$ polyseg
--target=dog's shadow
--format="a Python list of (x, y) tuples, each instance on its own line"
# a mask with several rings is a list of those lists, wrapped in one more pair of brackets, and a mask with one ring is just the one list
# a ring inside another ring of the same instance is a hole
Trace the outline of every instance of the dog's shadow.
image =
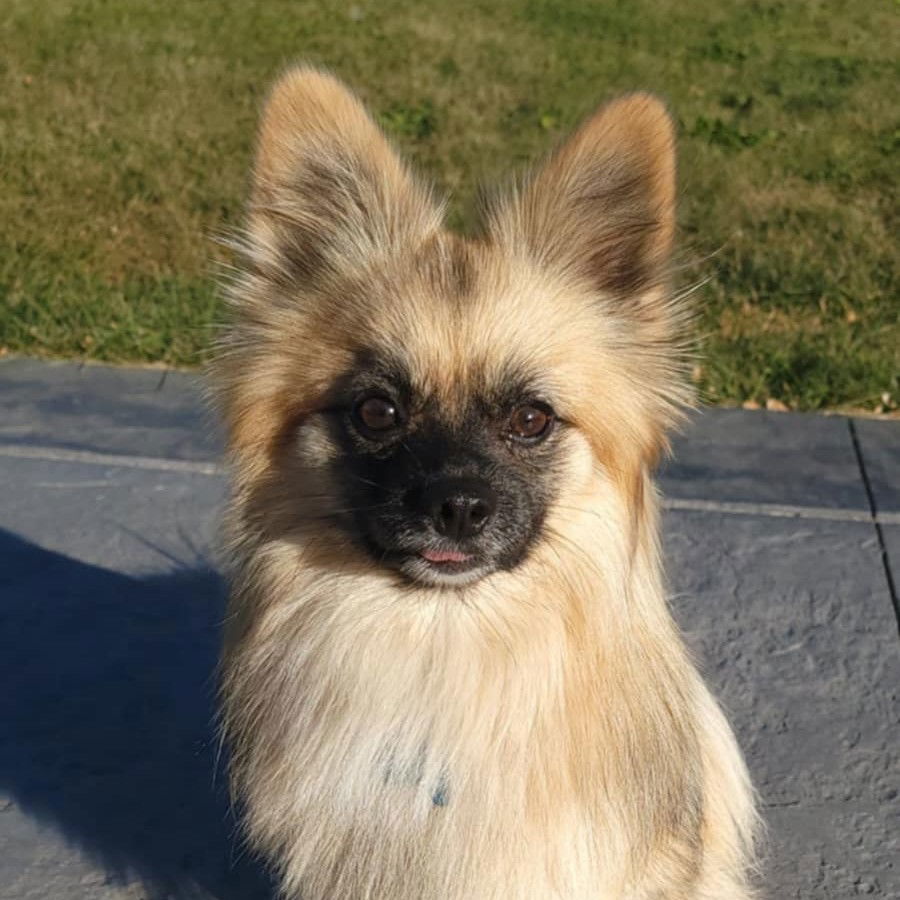
[(271, 896), (271, 884), (241, 849), (229, 806), (213, 728), (214, 668), (223, 603), (223, 587), (214, 571), (203, 569), (138, 579), (89, 565), (44, 549), (0, 529), (0, 777), (0, 789), (27, 814), (56, 829), (104, 868), (112, 881), (142, 880), (148, 897), (260, 900)]

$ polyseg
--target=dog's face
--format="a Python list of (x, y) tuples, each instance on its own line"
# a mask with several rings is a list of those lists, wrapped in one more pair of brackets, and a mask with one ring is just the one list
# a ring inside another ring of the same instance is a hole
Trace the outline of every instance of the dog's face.
[(255, 528), (267, 535), (331, 544), (336, 568), (359, 560), (412, 583), (455, 588), (521, 565), (552, 530), (552, 512), (594, 503), (599, 484), (630, 498), (645, 468), (651, 465), (686, 393), (677, 351), (682, 314), (666, 295), (665, 272), (672, 235), (673, 165), (671, 126), (661, 103), (642, 94), (625, 98), (595, 113), (519, 192), (500, 200), (487, 212), (484, 237), (466, 241), (443, 230), (437, 205), (410, 176), (358, 102), (336, 81), (312, 70), (289, 73), (275, 89), (264, 117), (244, 252), (249, 263), (232, 291), (237, 313), (215, 366), (239, 476)]
[(526, 373), (508, 372), (495, 379), (485, 370), (453, 398), (433, 391), (415, 378), (397, 351), (388, 359), (364, 355), (335, 389), (334, 408), (324, 415), (334, 448), (329, 474), (349, 512), (338, 521), (378, 563), (394, 568), (410, 579), (435, 584), (462, 585), (498, 569), (511, 569), (521, 562), (538, 536), (564, 467), (566, 422), (559, 416), (544, 385)]

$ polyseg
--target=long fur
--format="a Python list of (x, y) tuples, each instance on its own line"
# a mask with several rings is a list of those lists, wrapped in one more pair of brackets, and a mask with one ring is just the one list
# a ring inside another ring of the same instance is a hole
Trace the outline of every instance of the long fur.
[[(686, 308), (669, 293), (666, 276), (674, 226), (674, 159), (671, 121), (659, 100), (638, 93), (599, 109), (530, 179), (491, 204), (482, 239), (464, 240), (443, 230), (440, 205), (414, 180), (352, 93), (327, 74), (303, 67), (287, 73), (273, 91), (263, 117), (246, 231), (238, 243), (245, 262), (230, 289), (233, 311), (211, 374), (229, 436), (234, 488), (227, 524), (232, 589), (221, 669), (222, 722), (248, 839), (277, 868), (285, 896), (316, 900), (722, 900), (747, 898), (755, 816), (747, 772), (728, 726), (690, 659), (665, 602), (658, 541), (658, 502), (650, 474), (682, 409), (691, 400), (683, 357)], [(520, 360), (542, 372), (567, 424), (564, 465), (541, 538), (523, 564), (457, 591), (404, 584), (357, 548), (341, 527), (340, 452), (319, 419), (333, 384), (373, 344), (403, 357), (420, 389), (450, 410)]]

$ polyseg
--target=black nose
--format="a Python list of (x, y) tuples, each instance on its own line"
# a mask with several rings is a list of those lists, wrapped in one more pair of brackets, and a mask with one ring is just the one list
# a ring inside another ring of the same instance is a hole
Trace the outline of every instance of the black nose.
[(424, 512), (429, 515), (438, 533), (455, 540), (460, 540), (474, 536), (481, 532), (495, 511), (497, 504), (497, 496), (491, 487), (484, 482), (476, 479), (464, 479), (446, 479), (430, 485), (423, 494)]

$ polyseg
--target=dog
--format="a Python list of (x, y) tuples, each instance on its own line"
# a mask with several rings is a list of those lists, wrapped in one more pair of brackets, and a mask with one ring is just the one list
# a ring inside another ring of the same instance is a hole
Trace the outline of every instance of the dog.
[(327, 72), (300, 66), (281, 76), (267, 100), (260, 127), (245, 228), (237, 239), (239, 263), (228, 289), (231, 309), (210, 372), (228, 438), (232, 491), (225, 523), (230, 597), (221, 662), (221, 718), (233, 787), (250, 845), (272, 865), (285, 896), (314, 900), (734, 900), (749, 897), (756, 816), (749, 777), (729, 725), (697, 672), (667, 608), (660, 560), (658, 504), (651, 474), (691, 398), (687, 307), (669, 285), (675, 218), (674, 127), (663, 103), (648, 93), (627, 94), (597, 109), (532, 175), (487, 202), (480, 236), (463, 238), (443, 228), (441, 203), (413, 176), (355, 95)]

